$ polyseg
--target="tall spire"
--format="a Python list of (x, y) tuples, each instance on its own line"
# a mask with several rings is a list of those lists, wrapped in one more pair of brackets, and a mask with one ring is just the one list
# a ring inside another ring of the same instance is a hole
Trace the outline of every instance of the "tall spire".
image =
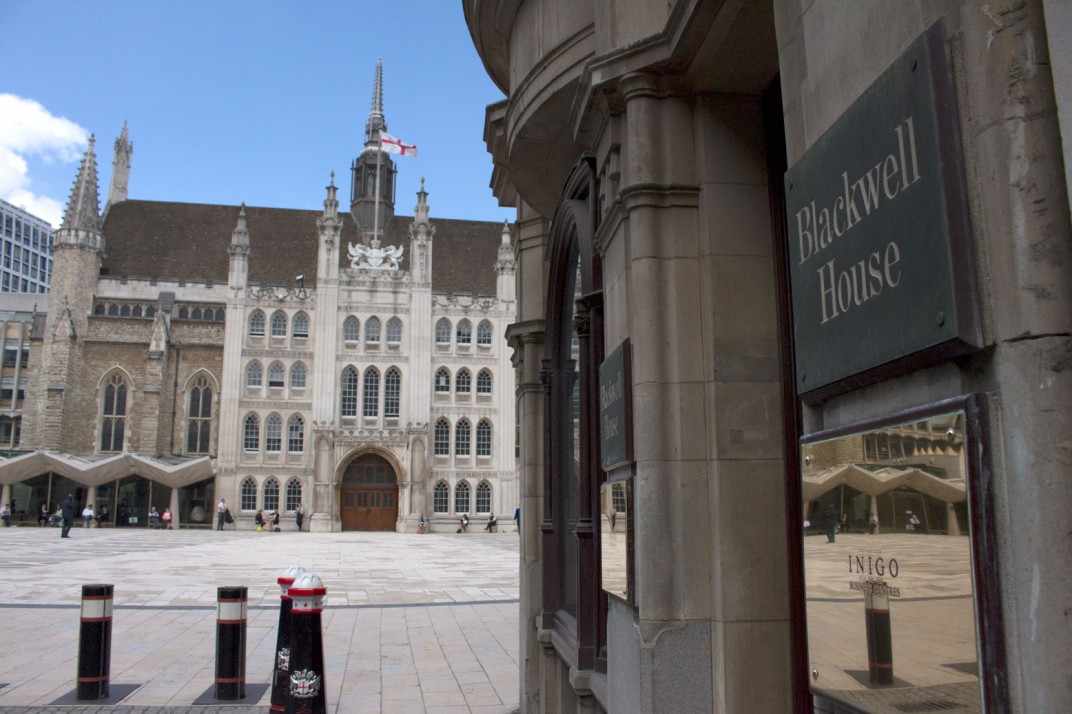
[(351, 215), (358, 228), (364, 243), (370, 244), (380, 239), (394, 215), (396, 168), (389, 154), (381, 148), (379, 131), (386, 131), (387, 127), (383, 111), (383, 76), (382, 59), (377, 59), (371, 108), (365, 130), (365, 145), (351, 166), (352, 178), (350, 207)]
[(387, 128), (383, 111), (382, 59), (378, 58), (375, 75), (371, 109), (366, 126), (365, 137), (366, 145), (376, 142), (378, 137), (377, 132)]
[(111, 205), (127, 200), (129, 176), (131, 167), (131, 159), (133, 151), (133, 145), (128, 136), (127, 122), (125, 121), (120, 135), (116, 140), (114, 146), (114, 154), (111, 179), (105, 211), (106, 215)]
[(100, 231), (99, 214), (99, 198), (96, 159), (94, 150), (95, 138), (91, 133), (88, 142), (88, 146), (72, 189), (60, 230), (81, 231), (99, 235)]

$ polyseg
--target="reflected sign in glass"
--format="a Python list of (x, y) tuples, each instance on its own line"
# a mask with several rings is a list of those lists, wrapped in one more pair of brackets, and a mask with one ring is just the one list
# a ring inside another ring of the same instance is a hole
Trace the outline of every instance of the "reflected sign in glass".
[(960, 711), (982, 711), (969, 499), (970, 476), (966, 454), (966, 412), (954, 412), (804, 443), (802, 451), (803, 542), (810, 679), (814, 694), (869, 712), (894, 711), (898, 702), (922, 704)]
[(633, 592), (632, 583), (633, 571), (632, 564), (633, 542), (631, 495), (632, 487), (631, 479), (605, 483), (600, 488), (601, 588), (609, 594), (631, 603)]

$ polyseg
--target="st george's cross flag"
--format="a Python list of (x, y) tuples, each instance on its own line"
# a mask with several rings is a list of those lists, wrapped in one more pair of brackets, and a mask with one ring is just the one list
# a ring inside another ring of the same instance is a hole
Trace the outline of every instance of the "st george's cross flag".
[(417, 149), (416, 145), (407, 144), (381, 130), (380, 135), (381, 146), (382, 150), (392, 154), (399, 154), (403, 156), (417, 156)]

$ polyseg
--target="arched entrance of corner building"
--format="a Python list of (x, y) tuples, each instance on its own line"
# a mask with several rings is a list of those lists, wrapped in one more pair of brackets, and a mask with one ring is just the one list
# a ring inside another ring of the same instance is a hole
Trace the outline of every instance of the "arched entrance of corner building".
[(396, 471), (387, 459), (377, 453), (364, 453), (356, 457), (345, 467), (340, 484), (340, 508), (341, 530), (346, 531), (394, 531), (398, 513), (398, 488)]

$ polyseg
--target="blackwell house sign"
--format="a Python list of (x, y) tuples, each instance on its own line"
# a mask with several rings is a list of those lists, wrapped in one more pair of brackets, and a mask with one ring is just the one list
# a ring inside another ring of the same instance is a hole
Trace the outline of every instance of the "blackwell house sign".
[(940, 22), (921, 35), (786, 173), (787, 235), (799, 393), (819, 398), (977, 348), (980, 342), (978, 319), (974, 303), (973, 275), (954, 92), (943, 27)]

